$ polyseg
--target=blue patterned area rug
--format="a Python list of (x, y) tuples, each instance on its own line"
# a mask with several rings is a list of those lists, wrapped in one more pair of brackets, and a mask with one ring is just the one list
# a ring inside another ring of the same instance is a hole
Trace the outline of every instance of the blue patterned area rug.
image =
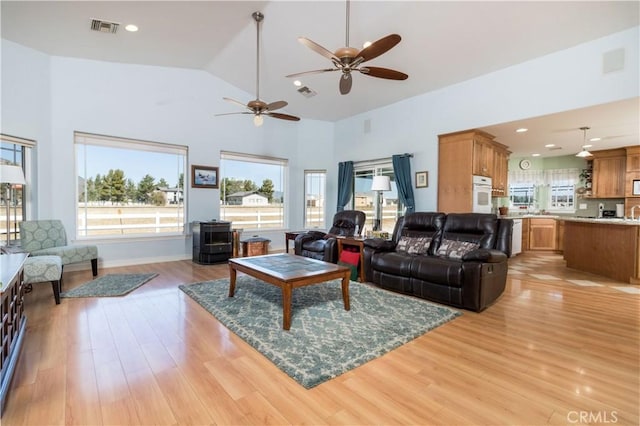
[(123, 296), (134, 290), (158, 275), (157, 273), (149, 273), (145, 274), (108, 274), (100, 277), (80, 286), (65, 292), (61, 292), (61, 297), (71, 298), (88, 297), (106, 297)]
[(279, 368), (306, 388), (311, 388), (380, 356), (441, 325), (462, 314), (458, 311), (409, 296), (405, 296), (356, 282), (350, 282), (350, 311), (344, 311), (340, 279), (294, 289), (292, 300), (292, 322), (289, 332), (282, 329), (282, 313), (281, 290), (277, 287), (245, 275), (238, 275), (234, 297), (228, 297), (229, 280), (225, 279), (178, 286), (181, 290), (191, 297), (227, 327), (272, 361)]

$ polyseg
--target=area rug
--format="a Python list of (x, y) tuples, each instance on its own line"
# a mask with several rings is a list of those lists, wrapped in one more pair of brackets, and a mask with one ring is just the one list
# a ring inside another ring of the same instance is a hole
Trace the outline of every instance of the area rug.
[(237, 279), (234, 298), (228, 297), (229, 280), (225, 279), (178, 286), (181, 290), (191, 297), (227, 327), (264, 355), (283, 371), (306, 388), (311, 388), (382, 355), (461, 315), (458, 311), (419, 299), (394, 293), (356, 282), (350, 282), (350, 311), (344, 311), (340, 279), (310, 286), (294, 289), (292, 300), (292, 323), (289, 331), (282, 330), (282, 312), (281, 289), (246, 275), (240, 275)]
[(134, 290), (158, 275), (157, 273), (147, 273), (145, 274), (108, 274), (100, 277), (73, 289), (61, 293), (61, 297), (71, 298), (78, 297), (106, 297), (123, 296)]

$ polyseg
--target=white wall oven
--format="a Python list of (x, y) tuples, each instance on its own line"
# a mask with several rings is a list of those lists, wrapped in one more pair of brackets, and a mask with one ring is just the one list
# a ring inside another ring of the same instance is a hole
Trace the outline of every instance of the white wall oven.
[(477, 176), (473, 175), (473, 213), (492, 213), (492, 201), (491, 197), (492, 193), (492, 182), (491, 178), (483, 176)]

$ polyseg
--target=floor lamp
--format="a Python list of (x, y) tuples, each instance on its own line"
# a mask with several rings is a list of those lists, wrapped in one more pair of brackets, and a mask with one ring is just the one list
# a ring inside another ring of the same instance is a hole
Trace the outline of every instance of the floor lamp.
[(377, 191), (378, 193), (375, 216), (374, 225), (374, 231), (382, 231), (382, 216), (383, 200), (383, 196), (382, 191), (391, 191), (390, 184), (390, 180), (389, 176), (374, 176), (371, 189), (373, 191)]
[(12, 185), (18, 184), (22, 185), (26, 184), (23, 171), (20, 166), (2, 164), (0, 167), (0, 183), (5, 191), (6, 215), (6, 246), (10, 246), (10, 206), (12, 199)]

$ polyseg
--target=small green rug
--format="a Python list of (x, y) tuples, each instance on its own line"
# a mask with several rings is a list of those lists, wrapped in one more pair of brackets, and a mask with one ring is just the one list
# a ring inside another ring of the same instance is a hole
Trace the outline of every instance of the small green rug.
[(80, 286), (65, 292), (61, 292), (61, 297), (71, 298), (76, 297), (107, 297), (122, 296), (134, 290), (158, 275), (157, 273), (149, 273), (145, 274), (110, 274), (102, 276)]
[(225, 279), (179, 286), (181, 290), (191, 297), (227, 327), (264, 355), (283, 371), (306, 388), (311, 388), (384, 354), (461, 315), (458, 311), (420, 299), (391, 292), (356, 282), (350, 282), (350, 311), (345, 311), (342, 298), (340, 279), (295, 289), (292, 298), (292, 323), (289, 331), (282, 330), (282, 312), (281, 289), (246, 275), (239, 275), (237, 280), (234, 298), (228, 297), (229, 280)]

